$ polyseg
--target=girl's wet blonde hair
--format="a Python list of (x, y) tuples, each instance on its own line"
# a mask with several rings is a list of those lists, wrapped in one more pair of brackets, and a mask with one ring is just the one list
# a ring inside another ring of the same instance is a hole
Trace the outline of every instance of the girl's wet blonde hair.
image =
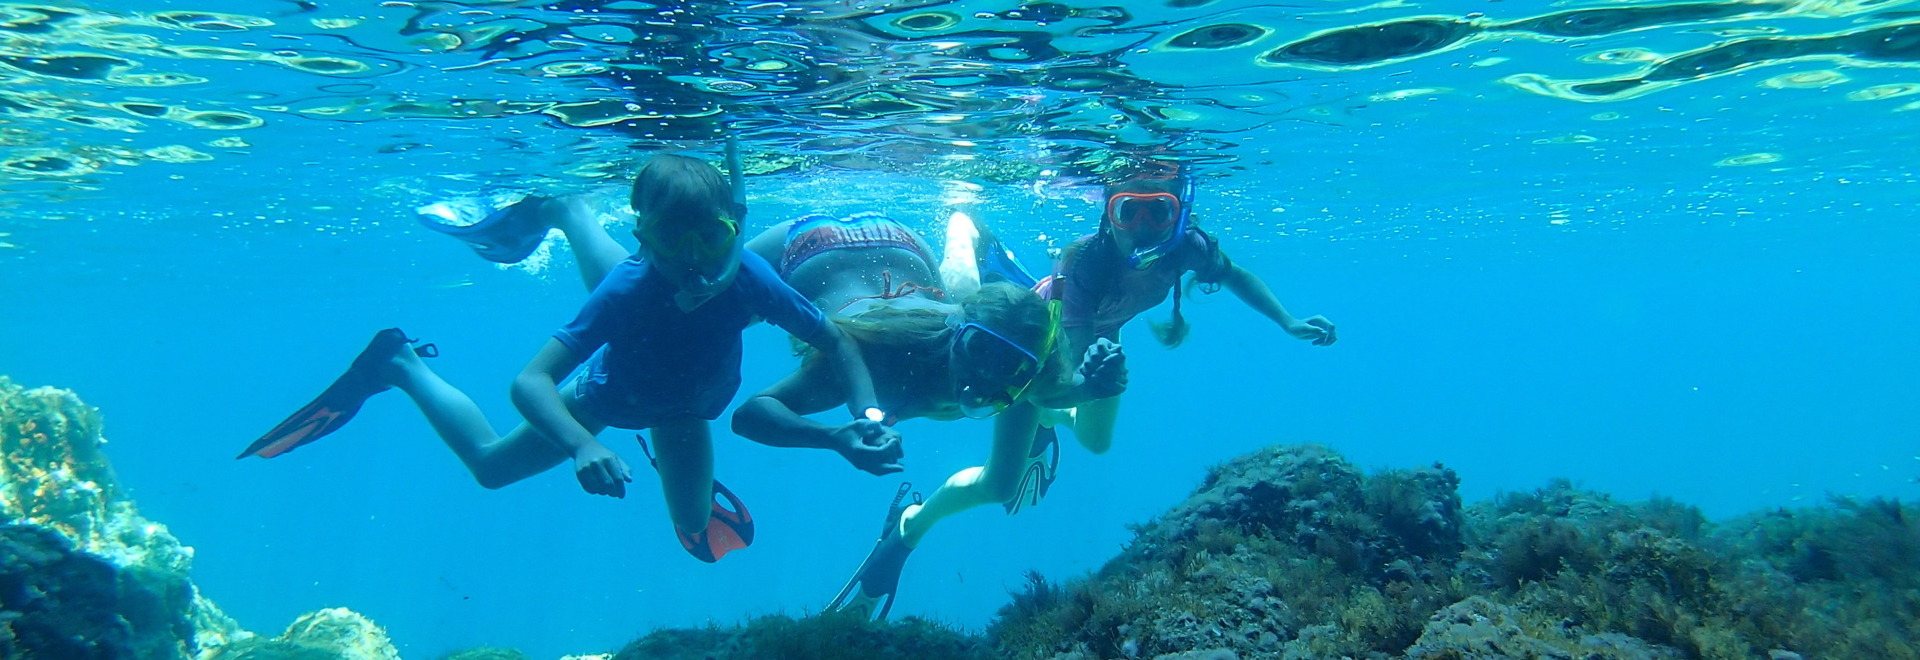
[[(919, 297), (877, 299), (848, 314), (832, 316), (832, 321), (859, 344), (868, 362), (886, 362), (901, 368), (911, 377), (947, 377), (950, 343), (956, 327), (948, 322), (952, 307)], [(1039, 350), (1053, 330), (1053, 321), (1046, 302), (1031, 290), (1006, 282), (990, 282), (958, 303), (966, 320), (979, 323), (1030, 350)], [(1056, 377), (1056, 360), (1042, 354), (1041, 359), (1047, 368), (1042, 378)], [(815, 351), (803, 347), (803, 354), (814, 360)]]

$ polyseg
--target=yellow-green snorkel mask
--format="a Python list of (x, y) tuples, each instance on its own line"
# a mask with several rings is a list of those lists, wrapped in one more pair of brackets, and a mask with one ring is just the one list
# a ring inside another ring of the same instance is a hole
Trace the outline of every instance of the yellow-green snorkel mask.
[(952, 379), (956, 401), (966, 417), (977, 419), (990, 417), (1008, 408), (1028, 391), (1044, 370), (1046, 361), (1053, 352), (1059, 332), (1061, 309), (1059, 301), (1049, 301), (1048, 306), (1049, 316), (1045, 334), (1038, 346), (1029, 349), (977, 322), (958, 324), (952, 335), (949, 372)]
[(739, 222), (722, 215), (714, 221), (675, 231), (658, 229), (657, 223), (638, 232), (645, 242), (653, 266), (679, 289), (675, 295), (675, 301), (682, 311), (692, 311), (730, 286), (740, 266)]
[(646, 246), (654, 267), (676, 285), (675, 303), (684, 312), (690, 312), (730, 287), (740, 265), (741, 235), (740, 220), (745, 214), (743, 172), (741, 168), (737, 140), (729, 133), (725, 145), (726, 163), (730, 171), (731, 215), (718, 215), (709, 222), (680, 223), (672, 229), (665, 229), (662, 222), (643, 218), (636, 232)]

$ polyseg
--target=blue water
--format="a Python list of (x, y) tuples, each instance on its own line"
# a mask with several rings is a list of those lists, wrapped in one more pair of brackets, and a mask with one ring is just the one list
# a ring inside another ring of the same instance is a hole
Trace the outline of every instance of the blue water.
[[(945, 521), (912, 556), (896, 611), (979, 628), (1030, 568), (1058, 578), (1095, 568), (1129, 539), (1128, 528), (1179, 501), (1210, 465), (1272, 442), (1322, 441), (1367, 467), (1444, 464), (1460, 472), (1468, 500), (1565, 478), (1630, 499), (1667, 494), (1720, 517), (1846, 495), (1920, 496), (1920, 343), (1920, 225), (1915, 225), (1915, 115), (1861, 90), (1920, 81), (1910, 63), (1817, 56), (1767, 63), (1616, 100), (1556, 98), (1501, 80), (1522, 72), (1566, 80), (1619, 75), (1645, 63), (1583, 63), (1581, 56), (1636, 47), (1664, 55), (1724, 42), (1754, 28), (1816, 36), (1901, 20), (1899, 1), (1569, 39), (1496, 35), (1420, 57), (1337, 71), (1250, 64), (1256, 54), (1319, 30), (1398, 18), (1528, 8), (1448, 2), (1399, 7), (1329, 2), (1299, 9), (1223, 3), (1185, 10), (1154, 5), (1112, 31), (1054, 23), (1055, 65), (1091, 63), (1163, 85), (1103, 95), (978, 83), (979, 98), (1030, 99), (1013, 108), (959, 105), (975, 122), (1024, 111), (1024, 124), (952, 124), (927, 112), (848, 120), (828, 107), (864, 92), (860, 82), (745, 99), (750, 160), (808, 155), (818, 161), (749, 178), (756, 227), (813, 210), (881, 209), (935, 234), (957, 191), (952, 156), (1043, 164), (1055, 173), (975, 175), (972, 209), (1030, 263), (1095, 225), (1087, 153), (1136, 153), (1159, 140), (1200, 161), (1199, 219), (1297, 315), (1324, 314), (1339, 324), (1341, 342), (1327, 349), (1292, 340), (1226, 294), (1188, 298), (1196, 330), (1186, 346), (1168, 351), (1130, 327), (1131, 384), (1115, 449), (1099, 457), (1069, 445), (1061, 479), (1043, 505), (1011, 518), (987, 507)], [(380, 395), (336, 437), (268, 462), (230, 457), (331, 380), (374, 330), (395, 325), (442, 347), (434, 369), (471, 393), (501, 429), (514, 422), (507, 382), (585, 297), (563, 248), (535, 267), (498, 269), (412, 223), (413, 207), (496, 188), (618, 191), (638, 156), (668, 146), (714, 154), (714, 142), (622, 133), (536, 114), (298, 113), (352, 99), (609, 99), (623, 93), (600, 81), (527, 74), (538, 64), (616, 59), (622, 46), (588, 43), (493, 65), (477, 46), (423, 52), (392, 24), (412, 10), (444, 23), (597, 16), (529, 3), (367, 8), (358, 27), (330, 32), (281, 1), (74, 4), (67, 8), (122, 19), (167, 9), (270, 16), (275, 26), (208, 32), (127, 23), (61, 44), (18, 30), (0, 31), (0, 54), (111, 53), (139, 64), (122, 72), (175, 72), (207, 79), (173, 88), (55, 77), (0, 63), (11, 93), (51, 111), (0, 110), (0, 161), (64, 154), (97, 166), (92, 172), (0, 172), (0, 372), (23, 384), (69, 387), (105, 412), (110, 457), (139, 508), (197, 550), (194, 581), (248, 629), (272, 633), (306, 610), (347, 605), (385, 625), (408, 658), (482, 644), (518, 647), (538, 657), (604, 651), (651, 629), (818, 610), (869, 549), (897, 479), (865, 476), (834, 456), (717, 438), (718, 475), (754, 507), (760, 540), (715, 566), (692, 561), (677, 545), (651, 487), (619, 500), (585, 496), (564, 469), (494, 492), (476, 487), (402, 395)], [(892, 76), (951, 63), (905, 47), (951, 36), (881, 38), (821, 3), (816, 22), (759, 33), (763, 41), (816, 44), (883, 91)], [(985, 457), (987, 422), (906, 422), (908, 479), (925, 489)], [(351, 76), (113, 46), (97, 34), (149, 35), (165, 43), (353, 57), (376, 66)], [(1196, 54), (1162, 48), (1170, 34), (1230, 19), (1272, 28), (1253, 48)], [(765, 327), (749, 330), (745, 393), (772, 382), (793, 366), (785, 338)], [(208, 128), (109, 109), (128, 100), (260, 116), (258, 128)], [(1186, 108), (1184, 121), (1086, 119), (1091, 98), (1110, 109)], [(184, 144), (212, 159), (173, 163), (140, 151)], [(138, 121), (137, 133), (72, 123), (72, 113)], [(1015, 5), (922, 3), (970, 16)], [(601, 439), (639, 465), (632, 443), (610, 432)], [(567, 170), (605, 162), (610, 176), (594, 179)]]

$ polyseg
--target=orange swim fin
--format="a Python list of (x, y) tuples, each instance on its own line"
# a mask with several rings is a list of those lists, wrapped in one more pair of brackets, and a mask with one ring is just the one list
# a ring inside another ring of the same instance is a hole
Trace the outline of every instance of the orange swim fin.
[[(366, 348), (356, 357), (349, 369), (317, 397), (250, 445), (237, 458), (256, 456), (271, 458), (313, 442), (341, 428), (357, 413), (368, 398), (392, 387), (374, 378), (373, 370), (415, 341), (410, 339), (398, 328), (388, 328), (377, 333)], [(427, 344), (411, 350), (422, 357), (434, 357), (439, 354), (435, 345)]]
[[(712, 484), (713, 498), (708, 526), (703, 532), (690, 534), (675, 524), (675, 533), (682, 546), (695, 558), (708, 563), (715, 563), (729, 553), (749, 546), (754, 540), (755, 531), (752, 515), (741, 500), (716, 479)], [(657, 464), (644, 437), (636, 434), (637, 439), (652, 465), (657, 469)]]

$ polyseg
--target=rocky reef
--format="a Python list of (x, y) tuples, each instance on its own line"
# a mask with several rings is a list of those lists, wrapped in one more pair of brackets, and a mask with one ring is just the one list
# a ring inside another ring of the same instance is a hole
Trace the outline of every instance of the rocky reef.
[(104, 455), (100, 413), (69, 391), (50, 388), (26, 389), (0, 376), (0, 512), (7, 519), (0, 536), (0, 657), (75, 660), (113, 659), (278, 660), (397, 660), (398, 655), (382, 630), (366, 618), (340, 607), (304, 614), (280, 636), (269, 637), (244, 630), (195, 588), (188, 576), (194, 553), (161, 524), (145, 519), (117, 487), (111, 466)]
[(910, 617), (898, 622), (874, 622), (852, 614), (831, 612), (799, 619), (778, 615), (759, 617), (738, 626), (658, 630), (625, 646), (610, 660), (706, 660), (716, 658), (792, 659), (833, 658), (911, 658), (915, 660), (968, 660), (994, 657), (992, 646), (980, 637), (963, 633), (938, 623)]
[(1364, 474), (1323, 446), (1275, 446), (1217, 467), (1189, 500), (1139, 530), (1135, 542), (1094, 575), (1057, 585), (1036, 575), (987, 632), (1003, 658), (1151, 658), (1199, 651), (1220, 658), (1559, 658), (1583, 660), (1669, 658), (1920, 658), (1920, 508), (1886, 500), (1834, 500), (1825, 507), (1764, 513), (1713, 524), (1695, 508), (1665, 499), (1628, 503), (1563, 482), (1462, 507), (1455, 474), (1441, 466)]
[[(1282, 445), (1230, 460), (1210, 471), (1190, 498), (1135, 530), (1135, 540), (1095, 573), (1058, 582), (1035, 573), (982, 635), (927, 621), (870, 622), (853, 615), (763, 616), (732, 627), (658, 630), (596, 660), (723, 658), (1107, 659), (1218, 660), (1249, 658), (1666, 660), (1671, 659), (1920, 659), (1920, 507), (1884, 499), (1833, 499), (1821, 505), (1710, 522), (1694, 507), (1663, 498), (1627, 503), (1562, 481), (1468, 505), (1457, 495), (1458, 476), (1441, 465), (1365, 473), (1322, 445)], [(276, 637), (246, 632), (199, 593), (187, 576), (193, 552), (122, 496), (101, 450), (100, 415), (68, 391), (24, 388), (0, 378), (0, 512), (0, 658), (280, 660), (399, 660), (383, 629), (344, 607), (305, 614)], [(527, 660), (512, 649), (473, 649), (446, 656), (450, 660)]]
[(1364, 473), (1324, 446), (1273, 446), (1213, 468), (1191, 498), (1139, 528), (1128, 547), (1094, 574), (1057, 583), (1035, 573), (983, 635), (970, 637), (921, 621), (880, 624), (820, 617), (760, 619), (733, 628), (656, 632), (622, 651), (620, 658), (797, 658), (836, 657), (1221, 660), (1241, 658), (1478, 660), (1513, 659), (1599, 660), (1920, 658), (1920, 508), (1893, 501), (1835, 499), (1820, 507), (1766, 512), (1713, 524), (1691, 506), (1664, 499), (1627, 503), (1562, 482), (1465, 506), (1457, 494), (1458, 476), (1443, 466)]

